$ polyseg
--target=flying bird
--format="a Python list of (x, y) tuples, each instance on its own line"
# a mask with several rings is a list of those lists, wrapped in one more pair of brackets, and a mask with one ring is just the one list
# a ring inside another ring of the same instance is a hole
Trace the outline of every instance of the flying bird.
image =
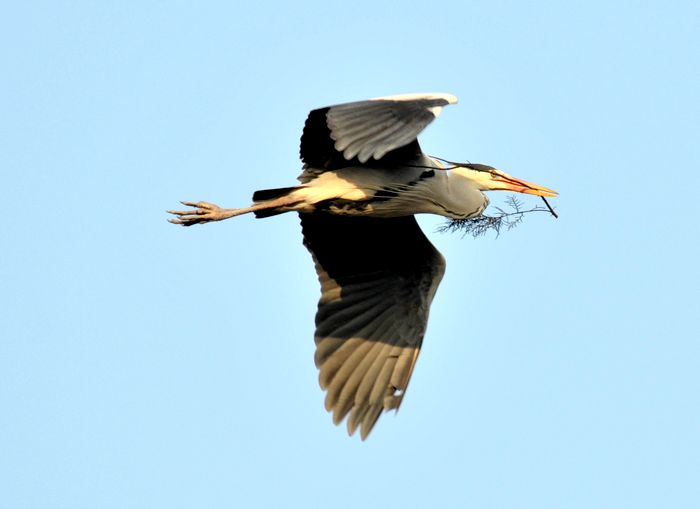
[(495, 168), (481, 164), (451, 164), (423, 153), (416, 138), (448, 105), (458, 102), (454, 95), (439, 93), (397, 95), (337, 105), (311, 111), (305, 123), (299, 151), (304, 168), (295, 186), (255, 191), (250, 207), (228, 209), (206, 202), (180, 202), (191, 209), (167, 212), (176, 215), (169, 222), (185, 226), (221, 220), (251, 212), (259, 219), (291, 211), (299, 212), (304, 242), (313, 259), (320, 283), (321, 295), (316, 315), (315, 358), (321, 388), (326, 391), (325, 405), (337, 425), (346, 417), (350, 436), (359, 428), (364, 441), (383, 412), (399, 408), (411, 377), (426, 329), (430, 306), (445, 269), (445, 260), (425, 236), (416, 222), (415, 214), (430, 213), (461, 221), (481, 215), (489, 202), (483, 191), (504, 190), (546, 197), (557, 196), (555, 191), (513, 177)]

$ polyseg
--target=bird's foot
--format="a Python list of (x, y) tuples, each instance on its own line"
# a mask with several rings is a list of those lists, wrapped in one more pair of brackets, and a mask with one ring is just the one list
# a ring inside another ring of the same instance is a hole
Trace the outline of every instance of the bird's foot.
[(178, 217), (172, 218), (168, 220), (170, 223), (186, 226), (214, 221), (219, 221), (231, 217), (229, 209), (223, 209), (217, 205), (206, 202), (195, 202), (180, 201), (183, 205), (194, 208), (183, 211), (175, 211), (169, 210), (167, 212)]

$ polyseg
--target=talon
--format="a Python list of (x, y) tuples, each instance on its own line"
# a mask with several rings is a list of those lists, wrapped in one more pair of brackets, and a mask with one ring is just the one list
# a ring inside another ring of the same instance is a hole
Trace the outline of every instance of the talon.
[(179, 202), (185, 206), (193, 208), (185, 211), (169, 210), (167, 212), (178, 217), (174, 219), (169, 219), (170, 223), (186, 226), (221, 220), (222, 210), (219, 206), (206, 202), (201, 201), (197, 202), (181, 201)]

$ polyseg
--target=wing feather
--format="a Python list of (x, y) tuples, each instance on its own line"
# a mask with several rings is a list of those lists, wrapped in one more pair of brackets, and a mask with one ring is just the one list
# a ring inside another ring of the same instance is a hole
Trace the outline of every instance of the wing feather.
[(369, 404), (372, 405), (382, 402), (387, 391), (392, 389), (390, 386), (389, 381), (396, 363), (396, 358), (390, 356), (385, 358), (380, 372), (374, 385), (373, 386), (368, 399)]
[(364, 416), (361, 423), (361, 439), (365, 440), (369, 434), (376, 423), (383, 409), (382, 404), (374, 404), (369, 406), (367, 413)]
[(369, 396), (372, 389), (376, 384), (385, 360), (396, 347), (393, 345), (382, 343), (377, 343), (383, 348), (374, 357), (371, 365), (366, 373), (357, 389), (355, 396), (356, 401), (359, 403), (356, 408), (360, 408), (364, 407), (361, 403), (369, 400)]
[(341, 421), (344, 416), (339, 410), (342, 406), (342, 401), (340, 401), (341, 405), (338, 405), (342, 391), (347, 384), (353, 373), (359, 366), (366, 354), (373, 346), (372, 342), (361, 341), (340, 367), (331, 381), (327, 388), (326, 401), (326, 408), (332, 408), (334, 412), (334, 420), (337, 420), (336, 424)]
[(394, 159), (401, 161), (421, 153), (416, 138), (440, 113), (443, 107), (457, 102), (457, 98), (449, 94), (430, 93), (389, 96), (337, 105), (312, 111), (307, 118), (300, 146), (300, 155), (306, 166), (315, 170), (337, 169), (352, 164), (363, 164), (372, 159), (390, 164)]
[(426, 328), (430, 304), (444, 271), (444, 259), (423, 234), (413, 216), (394, 218), (351, 217), (318, 213), (300, 214), (305, 244), (313, 256), (322, 290), (317, 312), (315, 341), (317, 346), (315, 361), (319, 371), (319, 383), (327, 392), (325, 406), (333, 415), (334, 422), (338, 423), (348, 416), (348, 431), (351, 435), (359, 427), (363, 438), (367, 436), (383, 411), (398, 408), (415, 364)]
[(362, 420), (369, 410), (371, 406), (366, 405), (364, 406), (357, 406), (353, 407), (348, 418), (347, 423), (347, 429), (349, 435), (353, 435), (360, 424), (361, 424)]

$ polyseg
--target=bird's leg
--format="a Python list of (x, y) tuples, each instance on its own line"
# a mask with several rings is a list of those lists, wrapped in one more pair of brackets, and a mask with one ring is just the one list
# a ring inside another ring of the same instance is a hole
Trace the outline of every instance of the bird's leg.
[(193, 202), (181, 201), (182, 204), (189, 207), (193, 207), (193, 209), (182, 211), (166, 211), (178, 217), (169, 219), (170, 223), (186, 226), (214, 221), (220, 221), (235, 216), (251, 212), (252, 208), (225, 209), (213, 204), (206, 202)]

